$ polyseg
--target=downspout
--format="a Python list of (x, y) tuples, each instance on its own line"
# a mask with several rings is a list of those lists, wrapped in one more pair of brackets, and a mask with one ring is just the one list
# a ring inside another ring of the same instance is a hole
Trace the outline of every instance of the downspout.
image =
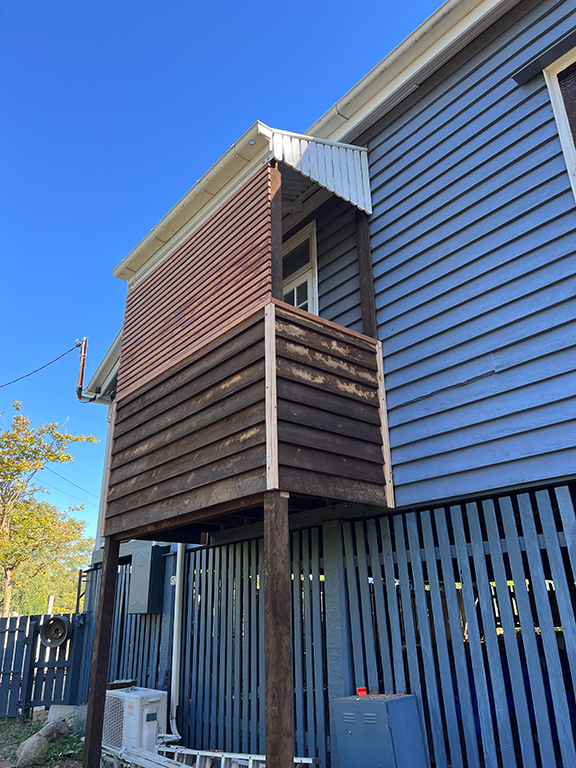
[(173, 635), (172, 658), (171, 681), (170, 718), (170, 727), (172, 734), (180, 738), (176, 721), (177, 709), (179, 702), (179, 688), (181, 664), (181, 648), (182, 626), (184, 582), (184, 561), (186, 549), (186, 543), (177, 543), (176, 576), (174, 610)]
[(92, 397), (86, 397), (83, 393), (83, 384), (86, 355), (87, 341), (87, 337), (84, 337), (81, 342), (77, 342), (76, 346), (81, 348), (79, 355), (80, 361), (80, 365), (77, 385), (76, 390), (77, 397), (80, 402), (93, 402), (96, 400), (96, 396)]

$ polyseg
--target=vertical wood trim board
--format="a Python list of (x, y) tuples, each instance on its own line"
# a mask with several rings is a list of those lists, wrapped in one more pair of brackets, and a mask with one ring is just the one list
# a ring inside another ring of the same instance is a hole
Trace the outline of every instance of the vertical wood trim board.
[(386, 502), (388, 507), (394, 508), (395, 504), (390, 441), (388, 419), (383, 361), (382, 343), (378, 342), (377, 352), (378, 376), (378, 382), (380, 398), (380, 421), (382, 437), (384, 472), (386, 487)]
[(242, 316), (249, 314), (268, 300), (272, 291), (271, 260), (271, 196), (275, 190), (270, 174), (279, 174), (277, 170), (266, 166), (260, 170), (206, 222), (140, 283), (131, 290), (127, 295), (118, 385), (118, 397), (120, 401), (171, 368), (219, 336)]
[(278, 438), (277, 405), (276, 364), (276, 332), (275, 305), (271, 303), (265, 307), (265, 373), (266, 403), (266, 487), (268, 491), (278, 489), (279, 476), (278, 471)]

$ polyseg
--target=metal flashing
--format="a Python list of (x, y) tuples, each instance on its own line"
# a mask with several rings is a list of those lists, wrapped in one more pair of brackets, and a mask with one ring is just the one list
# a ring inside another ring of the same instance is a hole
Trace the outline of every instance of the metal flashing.
[(348, 202), (368, 213), (372, 212), (367, 153), (366, 148), (338, 142), (334, 142), (306, 135), (270, 129), (260, 124), (260, 132), (268, 136), (274, 159), (291, 167)]
[(371, 211), (367, 158), (363, 148), (342, 144), (342, 140), (358, 135), (416, 88), (422, 82), (490, 25), (517, 4), (520, 0), (448, 0), (302, 135), (273, 129), (257, 121), (211, 168), (113, 271), (114, 275), (133, 284), (144, 277), (177, 245), (208, 217), (258, 166), (274, 157), (292, 167), (367, 212)]

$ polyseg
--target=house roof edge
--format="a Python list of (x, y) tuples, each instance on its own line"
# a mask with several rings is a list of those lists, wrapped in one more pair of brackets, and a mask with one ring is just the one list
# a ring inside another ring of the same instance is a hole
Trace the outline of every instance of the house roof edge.
[(417, 88), (420, 82), (429, 76), (490, 25), (517, 4), (520, 0), (448, 0), (355, 85), (348, 92), (308, 129), (307, 134), (334, 141), (351, 141), (385, 113)]

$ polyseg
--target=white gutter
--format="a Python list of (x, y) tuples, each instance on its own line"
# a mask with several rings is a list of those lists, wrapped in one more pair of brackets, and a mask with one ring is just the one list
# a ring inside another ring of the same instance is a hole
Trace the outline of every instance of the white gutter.
[[(318, 120), (305, 134), (310, 140), (330, 142), (350, 141), (416, 89), (421, 83), (496, 20), (521, 0), (448, 0)], [(141, 279), (198, 226), (262, 163), (270, 159), (269, 137), (272, 129), (257, 121), (208, 171), (113, 271), (114, 275), (133, 284)]]
[(176, 721), (177, 709), (179, 702), (180, 670), (181, 670), (181, 648), (183, 605), (184, 577), (184, 560), (186, 549), (186, 544), (182, 543), (177, 544), (176, 577), (174, 607), (173, 640), (171, 677), (170, 698), (170, 726), (172, 734), (180, 738)]
[(448, 0), (363, 78), (329, 110), (307, 130), (307, 134), (337, 141), (351, 140), (417, 88), (419, 84), (437, 70), (472, 40), (521, 0)]
[[(200, 224), (221, 203), (223, 190), (229, 195), (230, 181), (239, 186), (246, 177), (246, 168), (253, 169), (270, 154), (268, 138), (260, 133), (260, 123), (256, 122), (201, 178), (161, 220), (150, 232), (123, 260), (113, 271), (114, 276), (131, 282), (144, 265), (148, 269), (153, 266), (163, 257), (166, 245), (170, 240), (170, 249), (192, 229)], [(179, 238), (173, 238), (179, 232)]]

